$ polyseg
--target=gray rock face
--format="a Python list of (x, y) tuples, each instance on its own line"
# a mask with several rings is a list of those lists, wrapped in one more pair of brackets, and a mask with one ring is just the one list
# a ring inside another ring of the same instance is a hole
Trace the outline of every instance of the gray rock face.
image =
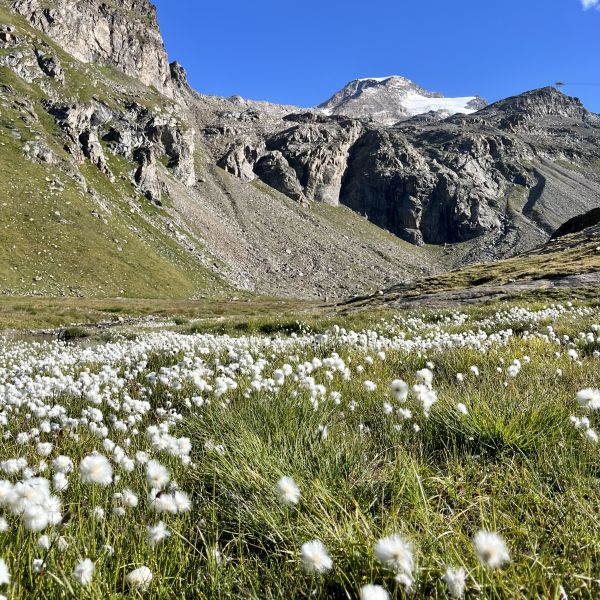
[(102, 0), (80, 0), (76, 2), (65, 0), (42, 1), (38, 0), (15, 0), (12, 5), (14, 10), (27, 18), (31, 24), (58, 42), (67, 52), (84, 62), (90, 62), (116, 67), (147, 85), (153, 85), (167, 95), (172, 95), (171, 84), (171, 72), (158, 25), (155, 7), (147, 0), (114, 0), (109, 3)]
[(403, 77), (391, 76), (392, 77), (359, 79), (351, 82), (324, 103), (317, 108), (327, 115), (343, 115), (355, 118), (363, 118), (387, 125), (391, 125), (397, 122), (423, 113), (434, 112), (444, 117), (457, 113), (471, 113), (488, 105), (484, 99), (477, 96), (454, 98), (446, 98), (438, 93), (428, 91)]
[(0, 48), (10, 48), (16, 46), (19, 42), (19, 38), (15, 35), (14, 31), (14, 27), (9, 25), (2, 25), (0, 28)]
[(39, 48), (35, 48), (35, 53), (39, 67), (46, 76), (53, 78), (62, 83), (64, 83), (64, 73), (57, 57)]
[(182, 129), (174, 118), (153, 114), (143, 107), (132, 102), (122, 111), (118, 111), (98, 101), (94, 101), (90, 104), (77, 103), (64, 105), (47, 102), (45, 107), (68, 137), (67, 148), (76, 161), (91, 160), (111, 181), (115, 178), (109, 168), (101, 141), (115, 154), (134, 160), (139, 164), (132, 178), (143, 193), (156, 204), (161, 203), (161, 187), (156, 163), (160, 157), (166, 157), (168, 167), (176, 178), (189, 187), (195, 182), (195, 171), (193, 161), (194, 145), (193, 132)]
[[(570, 98), (552, 88), (545, 88), (502, 101), (469, 115), (455, 115), (446, 119), (407, 119), (390, 128), (360, 119), (305, 113), (288, 115), (278, 122), (270, 118), (271, 131), (259, 120), (230, 128), (228, 116), (220, 115), (218, 140), (227, 140), (227, 152), (218, 164), (230, 172), (248, 180), (255, 176), (291, 198), (345, 205), (382, 227), (414, 244), (442, 244), (462, 242), (493, 233), (501, 239), (512, 236), (513, 244), (538, 243), (540, 232), (545, 237), (576, 211), (583, 212), (600, 201), (600, 179), (594, 170), (600, 155), (600, 118), (588, 112), (577, 99)], [(573, 172), (566, 178), (561, 162), (573, 164)], [(588, 182), (574, 172), (578, 168), (589, 171)]]
[[(332, 205), (339, 204), (342, 179), (347, 163), (350, 149), (364, 130), (359, 122), (347, 119), (338, 120), (334, 119), (325, 126), (319, 123), (311, 122), (301, 118), (301, 122), (286, 130), (268, 139), (266, 145), (267, 150), (278, 152), (295, 173), (299, 185), (307, 198)], [(289, 187), (289, 183), (284, 186), (279, 185), (273, 172), (266, 175), (275, 188), (283, 192), (285, 187)], [(265, 175), (264, 164), (261, 172)]]
[(254, 171), (261, 180), (294, 200), (301, 202), (305, 201), (304, 191), (298, 179), (297, 174), (283, 154), (278, 151), (272, 151), (265, 154), (257, 161), (254, 167)]
[(353, 150), (341, 195), (341, 202), (353, 209), (366, 215), (373, 222), (414, 243), (443, 243), (463, 241), (500, 227), (499, 205), (495, 200), (503, 192), (503, 183), (491, 167), (490, 140), (471, 138), (456, 140), (457, 154), (453, 156), (422, 145), (398, 131), (371, 131), (360, 140)]

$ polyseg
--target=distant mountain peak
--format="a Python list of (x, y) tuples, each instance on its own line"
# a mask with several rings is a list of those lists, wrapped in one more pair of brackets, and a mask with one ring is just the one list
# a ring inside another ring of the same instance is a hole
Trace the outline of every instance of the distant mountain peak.
[(468, 96), (456, 98), (446, 98), (440, 93), (428, 91), (405, 77), (397, 75), (382, 77), (375, 77), (355, 79), (334, 95), (326, 102), (317, 107), (327, 115), (343, 115), (358, 118), (370, 118), (374, 121), (389, 125), (414, 116), (434, 111), (446, 116), (458, 113), (469, 114), (486, 106), (487, 102), (479, 96)]

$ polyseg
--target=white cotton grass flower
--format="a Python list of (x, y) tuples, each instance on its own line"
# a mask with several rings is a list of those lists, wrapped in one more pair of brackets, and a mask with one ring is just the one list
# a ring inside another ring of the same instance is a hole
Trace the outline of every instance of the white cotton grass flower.
[(422, 384), (417, 384), (413, 386), (413, 391), (418, 401), (422, 404), (424, 416), (428, 417), (431, 409), (433, 405), (437, 402), (437, 395), (435, 391), (426, 385)]
[(80, 561), (76, 566), (73, 573), (73, 577), (80, 585), (84, 586), (88, 586), (92, 581), (95, 570), (95, 564), (91, 559), (87, 558)]
[(0, 586), (6, 585), (10, 585), (11, 577), (10, 572), (6, 563), (5, 560), (0, 558)]
[(152, 490), (149, 497), (152, 509), (159, 513), (164, 513), (177, 514), (177, 505), (173, 496), (173, 495), (155, 490)]
[(176, 490), (173, 494), (173, 499), (178, 513), (181, 513), (190, 511), (192, 507), (192, 502), (187, 493), (180, 490)]
[(113, 471), (112, 467), (109, 461), (104, 455), (98, 454), (92, 454), (85, 457), (81, 462), (79, 468), (80, 477), (83, 482), (89, 484), (94, 483), (103, 486), (107, 486), (112, 483)]
[(45, 550), (49, 550), (51, 546), (51, 542), (49, 536), (47, 535), (43, 535), (38, 538), (36, 544), (40, 549)]
[(441, 579), (446, 583), (450, 597), (457, 599), (461, 599), (464, 595), (466, 580), (466, 573), (464, 567), (456, 568), (448, 567)]
[(43, 573), (46, 567), (45, 563), (44, 563), (43, 559), (33, 559), (32, 562), (32, 570), (34, 574), (38, 575)]
[(397, 574), (402, 574), (407, 575), (412, 578), (412, 574), (414, 567), (414, 561), (412, 544), (399, 535), (392, 535), (381, 539), (377, 542), (374, 548), (374, 553), (376, 560), (383, 564), (387, 568)]
[(416, 376), (417, 384), (423, 385), (427, 387), (431, 387), (433, 380), (433, 372), (429, 368), (425, 368), (416, 372)]
[(4, 517), (0, 517), (0, 533), (4, 533), (8, 531), (9, 529), (9, 525), (7, 521)]
[(105, 516), (105, 512), (103, 508), (99, 506), (98, 506), (93, 509), (92, 514), (92, 518), (97, 521), (101, 521), (104, 520)]
[(507, 369), (507, 375), (511, 378), (515, 378), (519, 375), (520, 371), (520, 367), (517, 367), (519, 366), (512, 364), (514, 365), (510, 365)]
[(463, 403), (457, 403), (456, 407), (457, 411), (463, 415), (468, 415), (468, 410), (465, 404)]
[(576, 399), (578, 403), (582, 408), (586, 408), (590, 410), (596, 410), (600, 409), (600, 389), (590, 388), (586, 388), (577, 392)]
[(372, 584), (368, 584), (363, 586), (360, 590), (359, 596), (360, 600), (389, 600), (390, 597), (388, 592), (381, 586)]
[(281, 503), (292, 505), (298, 503), (300, 496), (300, 490), (293, 478), (284, 475), (277, 483), (277, 488), (278, 498)]
[(58, 472), (53, 475), (52, 480), (52, 485), (53, 489), (57, 492), (63, 492), (67, 490), (69, 486), (69, 481), (65, 474), (61, 472)]
[(164, 522), (160, 521), (154, 526), (147, 526), (147, 537), (150, 547), (154, 549), (160, 542), (171, 536), (171, 534)]
[(59, 551), (59, 552), (63, 552), (67, 550), (69, 547), (69, 543), (65, 537), (63, 536), (59, 536), (56, 540), (56, 546)]
[(474, 536), (473, 541), (474, 546), (479, 559), (483, 565), (493, 569), (498, 568), (509, 562), (510, 558), (508, 550), (505, 541), (497, 533), (481, 530)]
[(170, 473), (168, 469), (159, 462), (155, 460), (150, 460), (146, 465), (146, 476), (148, 483), (152, 488), (160, 490), (164, 489), (170, 481)]
[(55, 472), (60, 473), (67, 474), (71, 472), (73, 468), (73, 462), (70, 457), (64, 455), (60, 455), (53, 460), (52, 465)]
[(390, 386), (391, 392), (395, 399), (400, 402), (405, 402), (408, 396), (409, 388), (408, 384), (404, 381), (400, 379), (396, 379), (392, 381)]
[(32, 505), (34, 506), (27, 507), (22, 514), (23, 518), (23, 524), (28, 531), (36, 532), (44, 530), (49, 525), (48, 517), (44, 508), (44, 507), (37, 505)]
[(412, 576), (405, 573), (400, 573), (395, 576), (394, 580), (398, 585), (404, 587), (406, 594), (410, 594), (412, 590), (412, 586), (414, 582)]
[(139, 502), (138, 497), (134, 492), (129, 489), (125, 489), (122, 494), (122, 501), (124, 505), (129, 508), (133, 508), (137, 507)]
[(368, 392), (373, 392), (377, 389), (377, 385), (373, 382), (369, 380), (365, 380), (363, 384), (363, 388)]
[(127, 574), (126, 581), (130, 588), (139, 591), (146, 591), (149, 587), (153, 578), (151, 570), (146, 566), (142, 566)]
[(330, 570), (333, 566), (333, 562), (325, 546), (320, 540), (317, 539), (312, 541), (304, 543), (301, 547), (300, 554), (302, 564), (305, 572), (321, 574)]
[(36, 446), (36, 451), (38, 455), (42, 457), (46, 457), (50, 455), (52, 451), (53, 447), (53, 444), (48, 442), (39, 442)]

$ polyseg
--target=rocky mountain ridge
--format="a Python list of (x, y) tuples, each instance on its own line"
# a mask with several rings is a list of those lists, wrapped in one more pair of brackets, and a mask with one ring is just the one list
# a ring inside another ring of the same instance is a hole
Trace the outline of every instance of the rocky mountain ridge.
[(148, 86), (154, 86), (168, 96), (172, 95), (170, 66), (158, 25), (156, 9), (149, 0), (79, 0), (75, 3), (56, 0), (17, 0), (12, 3), (12, 9), (26, 17), (33, 26), (49, 36), (70, 54), (84, 63), (95, 63), (106, 66), (114, 66)]
[(577, 99), (568, 97), (553, 88), (544, 88), (499, 102), (470, 115), (455, 115), (442, 121), (406, 120), (389, 127), (361, 119), (305, 113), (284, 116), (279, 127), (254, 137), (251, 128), (240, 128), (230, 137), (232, 130), (222, 127), (215, 153), (221, 156), (219, 164), (230, 173), (249, 180), (255, 176), (292, 198), (347, 206), (382, 227), (414, 244), (443, 244), (463, 242), (488, 234), (495, 235), (498, 255), (524, 250), (528, 244), (538, 244), (570, 216), (583, 212), (599, 203), (600, 122), (598, 116), (588, 112)]
[[(304, 296), (341, 296), (481, 260), (510, 256), (544, 242), (561, 223), (600, 204), (600, 128), (597, 116), (587, 112), (580, 102), (548, 87), (502, 101), (471, 113), (443, 118), (439, 113), (416, 115), (387, 126), (371, 118), (358, 118), (246, 100), (201, 95), (190, 88), (182, 65), (168, 62), (152, 5), (145, 0), (83, 0), (75, 4), (61, 0), (0, 0), (0, 72), (7, 108), (0, 112), (9, 141), (26, 161), (54, 177), (58, 169), (94, 199), (93, 213), (112, 211), (121, 185), (134, 186), (128, 193), (130, 209), (176, 244), (189, 257), (236, 287), (265, 293)], [(16, 127), (12, 116), (30, 121), (36, 135)], [(7, 171), (20, 185), (18, 168), (7, 166)], [(99, 175), (89, 174), (87, 165), (93, 165)], [(19, 143), (9, 137), (19, 129)]]

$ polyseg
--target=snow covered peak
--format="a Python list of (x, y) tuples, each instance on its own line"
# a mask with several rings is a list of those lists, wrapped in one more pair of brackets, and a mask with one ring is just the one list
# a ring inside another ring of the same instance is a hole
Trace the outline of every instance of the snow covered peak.
[(446, 98), (441, 94), (428, 91), (403, 76), (395, 76), (367, 78), (353, 80), (326, 102), (317, 108), (327, 115), (343, 115), (358, 118), (371, 118), (378, 122), (389, 125), (414, 116), (434, 111), (445, 117), (458, 113), (469, 114), (486, 106), (488, 102), (477, 96), (469, 96), (454, 98)]

